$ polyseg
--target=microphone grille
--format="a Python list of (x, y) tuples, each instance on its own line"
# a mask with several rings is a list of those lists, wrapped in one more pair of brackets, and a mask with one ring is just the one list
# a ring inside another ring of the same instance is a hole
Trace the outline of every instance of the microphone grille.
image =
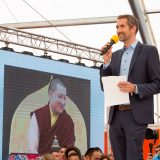
[(110, 40), (114, 42), (115, 43), (117, 43), (119, 41), (119, 37), (117, 35), (113, 35)]

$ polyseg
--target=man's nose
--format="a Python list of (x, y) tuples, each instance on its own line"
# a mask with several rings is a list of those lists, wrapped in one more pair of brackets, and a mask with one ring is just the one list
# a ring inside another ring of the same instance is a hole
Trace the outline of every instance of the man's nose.
[(119, 26), (117, 29), (117, 34), (121, 33), (122, 30)]

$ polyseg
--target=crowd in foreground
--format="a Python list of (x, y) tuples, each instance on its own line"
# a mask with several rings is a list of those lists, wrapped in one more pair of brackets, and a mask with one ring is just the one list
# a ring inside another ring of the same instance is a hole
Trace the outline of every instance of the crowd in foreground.
[(60, 147), (59, 150), (54, 151), (51, 153), (43, 154), (41, 158), (39, 159), (42, 160), (114, 160), (113, 155), (111, 154), (107, 155), (103, 153), (101, 149), (99, 147), (89, 148), (84, 155), (82, 155), (80, 149), (76, 147), (70, 147), (62, 146), (64, 147)]
[[(113, 155), (112, 153), (107, 155), (103, 153), (101, 149), (99, 147), (89, 148), (84, 155), (82, 155), (80, 149), (76, 147), (68, 147), (62, 146), (64, 147), (60, 147), (57, 151), (53, 151), (52, 153), (48, 153), (41, 156), (40, 160), (115, 160)], [(154, 155), (151, 153), (149, 153), (147, 159), (145, 160), (160, 160), (160, 144), (154, 148)]]

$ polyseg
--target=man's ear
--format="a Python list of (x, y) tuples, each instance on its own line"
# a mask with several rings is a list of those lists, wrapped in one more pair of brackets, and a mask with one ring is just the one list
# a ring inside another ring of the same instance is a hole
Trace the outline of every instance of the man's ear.
[(131, 29), (133, 33), (136, 33), (136, 28), (137, 30), (136, 26), (132, 26)]

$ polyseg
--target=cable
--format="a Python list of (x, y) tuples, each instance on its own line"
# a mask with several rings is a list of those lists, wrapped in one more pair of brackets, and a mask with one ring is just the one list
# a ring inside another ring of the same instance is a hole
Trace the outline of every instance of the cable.
[(55, 24), (53, 24), (48, 20), (34, 8), (27, 2), (25, 0), (21, 0), (25, 3), (31, 8), (39, 15), (47, 22), (52, 26), (60, 33), (68, 40), (73, 43), (71, 40), (72, 39), (70, 39), (61, 31), (56, 27), (53, 25)]
[[(53, 27), (62, 35), (70, 42), (73, 43), (71, 39), (69, 38), (61, 31), (56, 27), (53, 25), (55, 24), (53, 24), (48, 20), (40, 13), (33, 7), (25, 0), (21, 0), (26, 4), (33, 10), (41, 17), (47, 22), (49, 23), (47, 24), (49, 24)], [(17, 22), (18, 22), (17, 18), (16, 18), (11, 10), (5, 0), (3, 0), (6, 6), (11, 14), (15, 20)], [(92, 55), (91, 57), (93, 57)]]
[[(61, 34), (68, 40), (69, 40), (69, 42), (73, 43), (75, 42), (71, 42), (73, 41), (69, 38), (61, 31), (56, 27), (53, 25), (55, 24), (53, 24), (48, 20), (41, 14), (33, 7), (27, 2), (25, 1), (27, 0), (21, 0), (25, 3), (31, 8), (41, 17), (52, 26)], [(92, 54), (91, 57), (93, 57)]]
[(11, 9), (9, 7), (6, 1), (4, 0), (3, 1), (4, 3), (7, 8), (12, 16), (17, 23), (18, 21)]

